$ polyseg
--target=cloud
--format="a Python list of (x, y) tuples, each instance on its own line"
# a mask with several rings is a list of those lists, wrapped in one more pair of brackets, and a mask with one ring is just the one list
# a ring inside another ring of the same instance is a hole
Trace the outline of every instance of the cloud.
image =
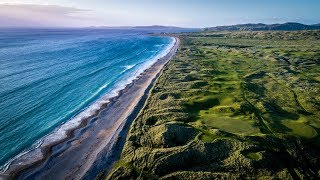
[(4, 27), (7, 26), (32, 27), (66, 27), (64, 26), (71, 27), (77, 27), (95, 25), (99, 23), (99, 19), (93, 16), (90, 10), (80, 9), (71, 7), (67, 7), (55, 5), (46, 5), (24, 4), (0, 4), (0, 26)]

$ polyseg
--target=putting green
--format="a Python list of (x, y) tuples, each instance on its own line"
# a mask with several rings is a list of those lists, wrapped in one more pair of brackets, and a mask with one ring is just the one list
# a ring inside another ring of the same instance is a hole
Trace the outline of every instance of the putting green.
[(282, 124), (293, 131), (290, 132), (295, 135), (297, 135), (304, 138), (313, 138), (317, 136), (318, 135), (315, 129), (310, 126), (300, 122), (298, 122), (291, 120), (286, 120), (282, 121)]
[(207, 115), (208, 111), (200, 111), (200, 117), (198, 120), (198, 124), (205, 125), (216, 128), (218, 128), (231, 133), (244, 134), (248, 135), (259, 134), (260, 132), (259, 128), (258, 128), (254, 126), (254, 121), (247, 118), (243, 116), (239, 116), (231, 117), (225, 115), (213, 114), (208, 113)]

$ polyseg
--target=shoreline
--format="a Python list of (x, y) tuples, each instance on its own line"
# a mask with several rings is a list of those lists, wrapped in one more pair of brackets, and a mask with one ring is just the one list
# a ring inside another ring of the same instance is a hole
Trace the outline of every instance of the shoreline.
[[(124, 89), (118, 91), (118, 95), (109, 99), (99, 109), (95, 110), (93, 114), (87, 118), (82, 120), (79, 125), (66, 131), (63, 139), (56, 141), (52, 144), (43, 144), (32, 152), (23, 155), (14, 161), (5, 172), (0, 174), (0, 179), (26, 178), (50, 176), (50, 174), (55, 174), (54, 178), (81, 179), (88, 171), (92, 173), (97, 165), (96, 161), (102, 161), (101, 157), (105, 158), (103, 155), (113, 154), (113, 148), (117, 143), (122, 131), (127, 125), (129, 121), (135, 118), (130, 116), (142, 108), (139, 104), (142, 100), (144, 96), (147, 96), (154, 82), (161, 73), (163, 68), (167, 63), (175, 54), (179, 45), (179, 39), (174, 36), (175, 40), (174, 44), (166, 55), (157, 60), (148, 68), (140, 74), (130, 83), (126, 85)], [(32, 153), (39, 153), (38, 159), (29, 160), (27, 156), (32, 157)]]

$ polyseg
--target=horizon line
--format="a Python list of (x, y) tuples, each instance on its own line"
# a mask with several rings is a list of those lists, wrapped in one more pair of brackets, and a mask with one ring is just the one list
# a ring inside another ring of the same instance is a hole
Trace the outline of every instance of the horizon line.
[(57, 29), (65, 28), (68, 29), (74, 29), (93, 28), (108, 28), (112, 29), (121, 28), (144, 28), (142, 27), (148, 28), (157, 27), (168, 28), (172, 28), (191, 29), (202, 29), (215, 27), (228, 26), (244, 25), (249, 24), (256, 24), (273, 25), (280, 24), (295, 23), (312, 26), (312, 25), (316, 25), (320, 24), (320, 23), (312, 23), (294, 22), (274, 23), (251, 22), (246, 22), (248, 23), (227, 24), (221, 25), (216, 25), (201, 27), (187, 27), (171, 25), (163, 25), (159, 24), (153, 25), (120, 25), (116, 26), (110, 25), (101, 25), (81, 26), (34, 26), (0, 26), (0, 29), (7, 28), (21, 28), (40, 29), (44, 28)]

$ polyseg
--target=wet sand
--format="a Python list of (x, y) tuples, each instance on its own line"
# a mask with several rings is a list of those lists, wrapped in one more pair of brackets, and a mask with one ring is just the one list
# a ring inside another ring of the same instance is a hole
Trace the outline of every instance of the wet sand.
[(158, 76), (160, 75), (163, 68), (166, 64), (175, 54), (179, 46), (180, 42), (176, 37), (176, 43), (168, 54), (159, 60), (149, 68), (143, 72), (140, 76), (120, 92), (118, 96), (114, 98), (93, 116), (88, 119), (83, 121), (80, 127), (69, 132), (67, 138), (62, 141), (50, 146), (42, 148), (43, 156), (31, 164), (13, 164), (4, 174), (0, 175), (0, 179), (11, 179), (15, 178), (28, 179), (92, 179), (96, 174), (105, 169), (109, 169), (113, 163), (121, 153), (121, 146), (125, 139), (125, 135), (131, 123), (138, 114), (145, 102), (149, 92)]

